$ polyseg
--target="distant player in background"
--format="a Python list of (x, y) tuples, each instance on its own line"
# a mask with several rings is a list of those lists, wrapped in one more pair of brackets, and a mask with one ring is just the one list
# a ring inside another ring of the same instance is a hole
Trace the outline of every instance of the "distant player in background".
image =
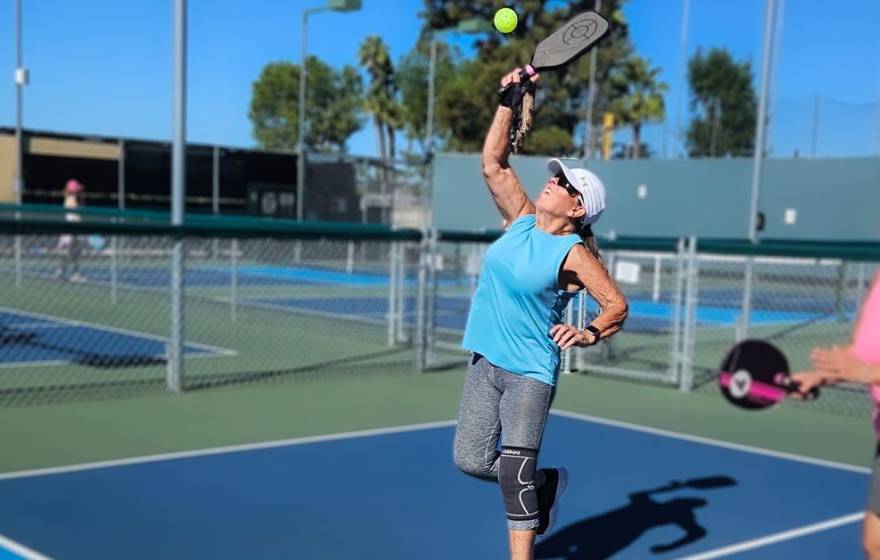
[[(507, 514), (511, 557), (517, 560), (533, 559), (535, 537), (549, 531), (569, 476), (564, 468), (537, 469), (536, 462), (546, 419), (555, 391), (561, 350), (575, 346), (590, 346), (620, 330), (628, 312), (625, 298), (602, 264), (591, 228), (605, 208), (605, 190), (599, 178), (586, 169), (569, 168), (556, 158), (547, 163), (551, 175), (535, 202), (531, 201), (507, 160), (513, 115), (510, 99), (502, 96), (486, 139), (482, 154), (483, 176), (505, 223), (506, 232), (487, 249), (465, 330), (463, 346), (472, 352), (460, 408), (454, 446), (455, 464), (467, 474), (499, 484)], [(564, 324), (561, 316), (571, 298), (584, 288), (599, 304), (602, 312), (583, 330)], [(501, 87), (520, 79), (519, 68), (503, 77)]]
[[(61, 264), (56, 274), (56, 277), (74, 282), (83, 282), (87, 279), (80, 273), (80, 257), (83, 249), (81, 238), (73, 234), (67, 233), (61, 235), (58, 241), (58, 248), (61, 255)], [(63, 205), (65, 209), (74, 210), (82, 206), (84, 187), (77, 179), (69, 179), (65, 185), (63, 192)], [(65, 212), (65, 222), (78, 222), (82, 219), (77, 212)]]
[[(812, 352), (814, 371), (793, 374), (792, 378), (800, 383), (800, 393), (805, 394), (815, 387), (842, 382), (854, 382), (869, 385), (872, 399), (875, 405), (873, 420), (876, 433), (880, 441), (880, 271), (874, 277), (868, 296), (861, 307), (854, 331), (851, 344), (839, 347), (823, 348), (814, 348)], [(867, 506), (863, 526), (863, 544), (867, 557), (872, 560), (880, 560), (880, 442), (876, 448)]]

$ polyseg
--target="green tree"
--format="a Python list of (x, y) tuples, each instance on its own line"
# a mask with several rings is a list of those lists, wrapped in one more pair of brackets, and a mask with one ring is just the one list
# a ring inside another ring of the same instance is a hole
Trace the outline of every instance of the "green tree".
[(651, 68), (648, 61), (634, 54), (626, 60), (611, 77), (610, 81), (614, 92), (609, 108), (620, 124), (630, 127), (632, 131), (632, 140), (627, 152), (629, 158), (636, 159), (645, 154), (641, 136), (641, 129), (644, 123), (662, 121), (665, 115), (665, 107), (663, 94), (668, 88), (667, 84), (659, 80), (660, 68)]
[(688, 62), (688, 79), (691, 92), (690, 109), (697, 114), (689, 126), (686, 137), (689, 156), (696, 157), (704, 156), (747, 155), (753, 152), (756, 121), (757, 103), (750, 62), (737, 62), (726, 49), (713, 48), (706, 53), (699, 51)]
[[(305, 146), (310, 150), (324, 152), (345, 152), (348, 137), (361, 128), (363, 84), (357, 70), (348, 65), (337, 71), (314, 57), (307, 57), (307, 89)], [(298, 93), (299, 89), (300, 66), (286, 62), (274, 62), (264, 67), (259, 78), (253, 83), (252, 96), (248, 115), (252, 123), (254, 137), (263, 149), (295, 149), (298, 139), (299, 113)]]
[[(428, 96), (430, 38), (416, 42), (416, 46), (398, 61), (395, 77), (400, 93), (403, 126), (409, 143), (418, 142), (423, 153), (427, 149), (425, 144)], [(454, 77), (455, 69), (454, 59), (457, 55), (444, 43), (438, 40), (435, 73), (435, 105), (439, 96)], [(411, 152), (411, 145), (406, 151)], [(436, 113), (435, 115), (435, 132), (436, 130)]]
[(365, 107), (372, 116), (377, 135), (380, 152), (382, 159), (395, 158), (395, 132), (401, 126), (402, 120), (394, 69), (387, 46), (379, 36), (367, 36), (359, 48), (359, 56), (360, 64), (365, 67), (370, 77), (370, 81), (365, 100)]
[[(528, 63), (536, 45), (574, 15), (595, 7), (595, 0), (576, 0), (564, 5), (546, 0), (522, 0), (508, 3), (518, 14), (520, 23), (514, 32), (503, 37), (497, 33), (486, 34), (476, 41), (477, 54), (474, 60), (459, 65), (452, 81), (455, 85), (443, 92), (438, 101), (438, 129), (447, 140), (447, 149), (478, 150), (497, 103), (495, 94), (498, 79), (513, 67)], [(522, 149), (522, 153), (570, 152), (583, 141), (582, 125), (586, 114), (587, 88), (589, 82), (590, 56), (585, 55), (566, 68), (542, 74), (533, 129), (528, 136)], [(612, 99), (613, 91), (607, 80), (613, 69), (632, 52), (627, 25), (620, 9), (625, 0), (604, 0), (601, 13), (612, 21), (611, 31), (599, 46), (596, 70), (597, 93), (594, 108), (594, 126), (601, 122), (601, 115)], [(490, 20), (501, 4), (493, 0), (425, 0), (424, 17), (426, 30), (442, 29), (455, 26), (460, 21), (475, 17)]]

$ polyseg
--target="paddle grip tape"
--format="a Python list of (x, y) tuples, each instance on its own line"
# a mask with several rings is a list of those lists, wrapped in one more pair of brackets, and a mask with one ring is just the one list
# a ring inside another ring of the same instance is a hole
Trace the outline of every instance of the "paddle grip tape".
[(518, 447), (510, 447), (504, 446), (499, 459), (499, 472), (498, 476), (504, 500), (506, 513), (509, 520), (527, 520), (538, 519), (539, 511), (535, 482), (537, 455), (537, 450)]

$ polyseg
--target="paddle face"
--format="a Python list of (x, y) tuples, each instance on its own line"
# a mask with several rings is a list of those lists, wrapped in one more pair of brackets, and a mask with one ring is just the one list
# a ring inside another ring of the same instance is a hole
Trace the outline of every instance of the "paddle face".
[(562, 67), (572, 62), (600, 40), (609, 31), (609, 22), (595, 12), (589, 11), (577, 15), (538, 44), (530, 65), (537, 71)]
[(758, 340), (745, 340), (735, 345), (725, 357), (720, 366), (718, 374), (718, 382), (722, 393), (729, 402), (744, 409), (757, 410), (766, 408), (779, 402), (797, 388), (790, 378), (789, 365), (783, 353), (770, 343)]

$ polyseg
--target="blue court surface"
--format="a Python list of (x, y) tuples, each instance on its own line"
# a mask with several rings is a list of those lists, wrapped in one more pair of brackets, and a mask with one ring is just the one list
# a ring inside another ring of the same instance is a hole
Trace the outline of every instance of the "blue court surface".
[[(388, 312), (388, 297), (344, 297), (322, 298), (282, 297), (278, 298), (262, 298), (247, 301), (262, 306), (303, 311), (319, 314), (342, 316), (354, 315), (378, 321), (384, 320)], [(629, 314), (626, 324), (627, 332), (665, 332), (671, 330), (675, 307), (671, 303), (629, 298)], [(464, 331), (471, 298), (467, 296), (441, 296), (436, 299), (436, 311), (435, 324), (442, 329)], [(751, 313), (751, 324), (756, 326), (780, 324), (799, 324), (832, 319), (830, 315), (819, 312), (754, 309)], [(696, 319), (698, 327), (708, 328), (717, 327), (731, 327), (736, 324), (741, 312), (740, 308), (701, 305), (696, 308)], [(416, 303), (415, 297), (406, 297), (404, 301), (404, 314), (410, 324), (414, 320)], [(596, 313), (598, 309), (592, 300), (588, 300), (587, 310), (591, 313)]]
[[(136, 365), (164, 359), (166, 339), (155, 335), (45, 315), (0, 308), (0, 368), (10, 367), (79, 364), (96, 366), (107, 365), (119, 366), (125, 363)], [(204, 357), (235, 354), (229, 350), (193, 343), (185, 343), (185, 357)]]
[[(453, 423), (444, 423), (313, 438), (74, 467), (0, 475), (0, 530), (9, 558), (27, 557), (27, 550), (57, 559), (253, 558), (478, 559), (507, 557), (506, 528), (498, 486), (470, 478), (458, 472), (451, 461)], [(549, 419), (540, 460), (544, 465), (565, 464), (572, 475), (557, 527), (536, 547), (536, 558), (594, 559), (603, 558), (861, 558), (859, 521), (869, 481), (866, 469), (790, 456), (559, 412)]]

